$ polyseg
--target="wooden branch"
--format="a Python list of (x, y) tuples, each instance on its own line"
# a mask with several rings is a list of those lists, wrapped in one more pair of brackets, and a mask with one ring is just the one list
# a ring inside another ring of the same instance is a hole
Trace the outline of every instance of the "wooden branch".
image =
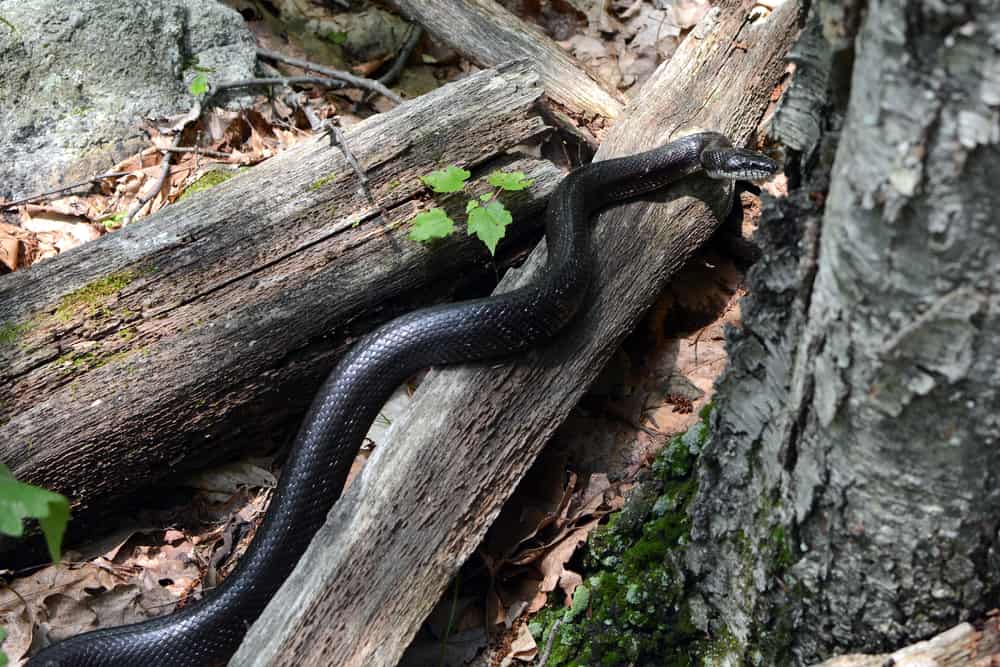
[[(292, 149), (206, 192), (196, 193), (129, 228), (0, 279), (0, 457), (19, 478), (72, 496), (77, 518), (92, 506), (171, 474), (252, 447), (293, 429), (325, 374), (351, 339), (401, 310), (439, 298), (466, 273), (493, 273), (488, 252), (478, 240), (462, 232), (431, 248), (407, 239), (407, 222), (432, 200), (418, 176), (453, 163), (482, 172), (505, 158), (504, 151), (546, 130), (534, 108), (541, 91), (528, 65), (519, 63), (480, 73), (356, 125), (345, 134), (366, 175), (377, 205), (370, 204), (342, 151), (324, 137)], [(504, 197), (520, 225), (529, 224), (562, 173), (548, 162), (521, 159), (516, 166), (530, 170), (537, 183), (521, 196)], [(448, 201), (454, 215), (464, 214), (465, 200), (457, 195)], [(388, 212), (388, 223), (381, 223), (379, 206)]]
[(519, 19), (493, 0), (394, 0), (394, 4), (412, 20), (422, 25), (439, 41), (452, 47), (481, 67), (491, 67), (514, 58), (527, 58), (540, 74), (546, 96), (572, 113), (613, 118), (620, 113), (624, 105), (624, 97), (595, 76), (585, 71), (583, 66), (536, 27)]
[(338, 80), (349, 86), (377, 93), (391, 100), (397, 104), (402, 104), (404, 100), (383, 84), (381, 82), (331, 68), (298, 58), (291, 57), (281, 53), (258, 47), (257, 52), (259, 57), (285, 63), (309, 71), (317, 72), (331, 79)]
[(869, 655), (855, 654), (841, 656), (824, 661), (815, 667), (883, 667), (894, 665), (901, 667), (909, 666), (958, 667), (988, 667), (1000, 663), (1000, 620), (995, 612), (985, 622), (979, 631), (969, 623), (962, 623), (928, 640), (916, 643), (890, 654)]
[[(531, 462), (674, 272), (716, 228), (730, 190), (717, 181), (697, 180), (680, 184), (665, 196), (610, 209), (599, 216), (594, 243), (595, 286), (585, 310), (557, 340), (518, 359), (499, 364), (475, 365), (436, 371), (420, 388), (410, 414), (395, 422), (388, 445), (377, 449), (362, 473), (335, 507), (295, 571), (250, 632), (230, 665), (324, 665), (380, 667), (394, 665), (454, 574), (478, 544)], [(700, 37), (688, 37), (668, 64), (660, 68), (610, 133), (598, 156), (604, 158), (646, 150), (698, 127), (719, 129), (742, 143), (751, 136), (769, 104), (773, 88), (784, 70), (783, 57), (797, 33), (795, 2), (784, 5), (764, 21), (747, 25), (740, 1), (725, 2), (716, 24), (701, 26)], [(544, 249), (539, 246), (519, 275), (504, 278), (502, 290), (530, 281), (543, 269)]]

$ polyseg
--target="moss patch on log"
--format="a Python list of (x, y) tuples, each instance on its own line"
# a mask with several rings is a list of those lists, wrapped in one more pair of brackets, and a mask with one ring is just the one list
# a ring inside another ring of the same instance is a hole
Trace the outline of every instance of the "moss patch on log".
[(207, 190), (228, 180), (237, 173), (218, 169), (213, 169), (206, 172), (192, 183), (186, 187), (184, 191), (178, 199), (179, 202), (189, 195), (197, 192)]
[(17, 343), (22, 334), (26, 332), (31, 326), (26, 323), (16, 324), (12, 322), (0, 325), (0, 346), (13, 345)]
[(66, 323), (82, 311), (88, 310), (92, 314), (98, 312), (108, 299), (116, 294), (130, 284), (137, 277), (137, 272), (128, 269), (93, 281), (64, 296), (55, 312), (55, 318)]

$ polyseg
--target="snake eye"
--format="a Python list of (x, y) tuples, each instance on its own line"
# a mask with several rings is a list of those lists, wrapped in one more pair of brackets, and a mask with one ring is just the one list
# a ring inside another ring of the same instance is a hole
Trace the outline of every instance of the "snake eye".
[(727, 148), (707, 151), (701, 155), (703, 167), (707, 175), (712, 178), (751, 181), (767, 180), (780, 170), (780, 165), (774, 160), (758, 152), (739, 148)]

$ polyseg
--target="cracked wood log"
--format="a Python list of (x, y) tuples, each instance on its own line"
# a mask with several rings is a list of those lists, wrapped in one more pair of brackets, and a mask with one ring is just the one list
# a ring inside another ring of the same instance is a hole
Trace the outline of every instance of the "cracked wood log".
[[(347, 130), (347, 141), (369, 176), (371, 191), (388, 213), (386, 223), (366, 198), (340, 150), (323, 139), (298, 146), (212, 189), (169, 207), (148, 220), (0, 280), (0, 458), (18, 478), (71, 496), (76, 515), (172, 473), (233, 454), (275, 431), (282, 437), (300, 419), (320, 382), (352, 339), (387, 318), (449, 292), (465, 273), (491, 273), (488, 253), (479, 240), (460, 233), (431, 248), (406, 239), (407, 222), (429, 200), (418, 176), (452, 163), (481, 172), (512, 160), (503, 151), (546, 131), (534, 105), (541, 93), (536, 74), (523, 61), (480, 72)], [(539, 211), (562, 173), (549, 162), (521, 158), (513, 163), (535, 179), (535, 186), (504, 199), (523, 228), (540, 223)], [(464, 212), (465, 198), (455, 195), (446, 200), (453, 216)]]
[(960, 624), (927, 640), (907, 646), (892, 653), (874, 655), (854, 654), (841, 656), (827, 660), (814, 667), (991, 667), (1000, 663), (1000, 620), (994, 612), (979, 629), (968, 623)]
[(546, 97), (554, 101), (564, 110), (577, 115), (600, 116), (610, 119), (617, 117), (624, 106), (623, 95), (586, 71), (584, 67), (536, 26), (526, 23), (493, 0), (393, 0), (394, 4), (407, 16), (427, 29), (435, 38), (453, 48), (480, 66), (490, 67), (514, 58), (527, 58), (539, 72)]
[[(500, 363), (437, 370), (419, 389), (410, 413), (394, 423), (389, 442), (378, 450), (336, 506), (294, 572), (250, 632), (230, 665), (337, 665), (341, 667), (387, 667), (395, 664), (454, 574), (478, 544), (529, 465), (672, 275), (716, 227), (728, 188), (700, 179), (680, 184), (664, 196), (611, 209), (598, 216), (594, 238), (594, 286), (582, 313), (557, 339), (516, 360)], [(608, 158), (651, 148), (690, 131), (693, 126), (717, 128), (742, 143), (756, 130), (785, 67), (783, 57), (797, 33), (797, 6), (788, 2), (762, 22), (748, 24), (741, 3), (730, 1), (679, 48), (671, 61), (660, 68), (609, 134), (597, 157)], [(517, 276), (504, 277), (501, 290), (528, 282), (544, 268), (544, 243)]]

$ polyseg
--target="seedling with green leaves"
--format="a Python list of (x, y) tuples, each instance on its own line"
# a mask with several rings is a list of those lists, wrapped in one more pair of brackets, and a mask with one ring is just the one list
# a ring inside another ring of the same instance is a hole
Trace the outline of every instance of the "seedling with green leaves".
[(65, 497), (42, 488), (18, 482), (7, 467), (0, 463), (0, 533), (19, 538), (23, 533), (23, 519), (28, 518), (36, 518), (45, 536), (50, 556), (54, 562), (59, 560), (63, 535), (69, 516), (69, 503)]
[[(522, 171), (502, 172), (498, 170), (487, 175), (486, 182), (497, 189), (468, 201), (466, 205), (467, 223), (467, 232), (478, 237), (493, 255), (499, 241), (504, 237), (507, 227), (512, 221), (512, 215), (497, 197), (501, 191), (521, 191), (534, 184)], [(428, 242), (449, 236), (455, 230), (455, 223), (443, 209), (435, 207), (414, 217), (409, 237), (419, 242)], [(420, 178), (433, 192), (445, 194), (462, 191), (472, 174), (466, 170), (452, 165), (442, 170), (436, 170)]]

